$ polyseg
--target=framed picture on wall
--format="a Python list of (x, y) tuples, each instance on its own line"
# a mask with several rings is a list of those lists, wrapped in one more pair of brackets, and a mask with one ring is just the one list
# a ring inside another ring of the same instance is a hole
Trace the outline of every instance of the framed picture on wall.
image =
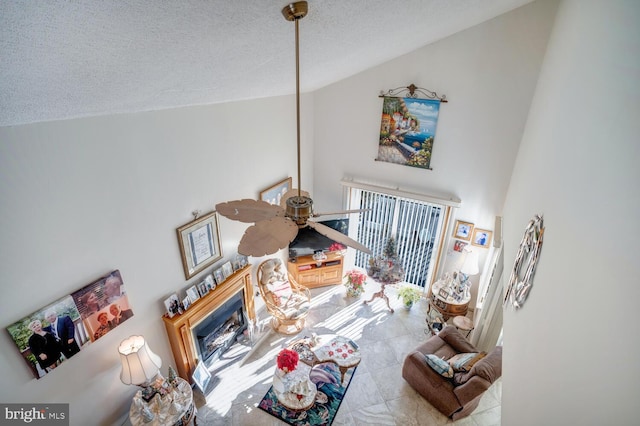
[(462, 252), (464, 249), (468, 244), (468, 243), (459, 240), (455, 240), (454, 247), (454, 251), (458, 252)]
[(469, 241), (472, 235), (473, 230), (474, 226), (472, 223), (459, 220), (456, 220), (453, 236), (458, 239)]
[(492, 231), (485, 230), (481, 229), (475, 229), (473, 233), (473, 237), (471, 241), (472, 245), (487, 248), (489, 248), (492, 237)]
[(189, 279), (206, 268), (211, 265), (216, 261), (222, 258), (222, 252), (220, 242), (217, 214), (213, 211), (182, 226), (177, 229), (177, 233), (184, 271), (186, 279)]
[(274, 205), (279, 205), (282, 196), (287, 192), (292, 189), (292, 179), (293, 178), (289, 177), (285, 179), (260, 192), (260, 200), (268, 203)]

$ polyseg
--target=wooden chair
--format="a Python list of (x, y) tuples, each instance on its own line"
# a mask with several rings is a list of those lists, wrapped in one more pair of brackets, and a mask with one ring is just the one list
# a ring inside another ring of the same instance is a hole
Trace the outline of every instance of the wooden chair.
[(304, 328), (306, 318), (309, 312), (311, 298), (309, 289), (299, 284), (286, 271), (280, 259), (276, 258), (271, 258), (260, 263), (257, 273), (259, 291), (265, 303), (267, 310), (272, 317), (271, 326), (276, 332), (284, 334), (296, 334)]

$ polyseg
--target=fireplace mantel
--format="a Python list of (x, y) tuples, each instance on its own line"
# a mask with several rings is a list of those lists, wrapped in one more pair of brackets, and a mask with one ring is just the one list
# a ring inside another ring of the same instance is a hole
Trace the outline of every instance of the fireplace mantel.
[(191, 383), (191, 375), (198, 362), (198, 353), (192, 330), (200, 322), (239, 291), (244, 290), (244, 302), (247, 316), (255, 322), (255, 314), (253, 290), (251, 279), (251, 265), (247, 265), (233, 274), (211, 292), (195, 302), (183, 313), (170, 318), (165, 314), (163, 319), (176, 365), (176, 369), (179, 376)]

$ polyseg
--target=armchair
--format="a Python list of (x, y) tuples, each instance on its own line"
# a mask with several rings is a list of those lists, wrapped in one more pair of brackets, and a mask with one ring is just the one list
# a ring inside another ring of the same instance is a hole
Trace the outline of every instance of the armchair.
[(454, 326), (448, 325), (437, 335), (433, 336), (419, 346), (405, 358), (402, 370), (402, 376), (418, 393), (443, 414), (454, 421), (467, 416), (476, 409), (483, 394), (501, 375), (502, 369), (502, 346), (497, 346), (483, 358), (476, 362), (468, 372), (456, 373), (453, 379), (445, 378), (428, 365), (425, 355), (434, 354), (439, 358), (449, 359), (459, 353), (481, 352), (470, 344)]
[(297, 283), (294, 278), (289, 275), (284, 269), (281, 259), (271, 258), (260, 263), (257, 273), (259, 291), (264, 301), (268, 313), (272, 316), (271, 325), (276, 332), (284, 334), (295, 334), (303, 329), (310, 305), (310, 293), (309, 289)]

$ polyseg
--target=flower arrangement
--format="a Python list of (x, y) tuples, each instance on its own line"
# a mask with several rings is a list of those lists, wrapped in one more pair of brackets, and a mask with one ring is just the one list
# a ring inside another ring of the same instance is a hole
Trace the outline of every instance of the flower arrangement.
[(346, 246), (340, 243), (335, 242), (331, 244), (328, 249), (329, 252), (341, 252), (344, 250), (346, 250)]
[(366, 284), (367, 276), (364, 272), (355, 269), (347, 272), (344, 276), (345, 280), (344, 284), (347, 290), (348, 295), (353, 296), (357, 296), (361, 294), (364, 290), (364, 285)]
[(416, 287), (406, 285), (399, 288), (397, 295), (398, 299), (402, 299), (403, 303), (405, 307), (409, 308), (416, 302), (420, 300), (421, 296), (421, 292)]
[(293, 350), (285, 348), (280, 351), (276, 357), (277, 367), (286, 373), (293, 371), (296, 369), (299, 360), (299, 356), (297, 352)]

